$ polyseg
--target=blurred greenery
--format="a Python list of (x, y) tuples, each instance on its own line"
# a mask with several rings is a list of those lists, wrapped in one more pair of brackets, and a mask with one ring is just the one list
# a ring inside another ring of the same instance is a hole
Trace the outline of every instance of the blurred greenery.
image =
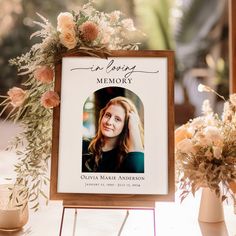
[[(213, 36), (212, 31), (219, 21), (226, 1), (222, 0), (144, 0), (94, 0), (95, 6), (101, 11), (110, 12), (114, 10), (119, 10), (125, 13), (126, 17), (131, 17), (134, 21), (136, 26), (143, 31), (146, 35), (141, 45), (141, 49), (163, 50), (170, 49), (176, 51), (176, 78), (183, 78), (185, 71), (191, 68), (201, 66), (207, 66), (205, 62), (205, 56), (209, 53), (211, 49), (220, 39)], [(19, 86), (24, 78), (17, 76), (16, 68), (11, 67), (8, 63), (8, 60), (24, 53), (35, 43), (37, 39), (29, 39), (30, 35), (37, 30), (37, 26), (32, 21), (39, 20), (35, 12), (37, 12), (49, 19), (55, 26), (59, 12), (75, 10), (89, 1), (85, 0), (70, 0), (66, 1), (62, 0), (0, 0), (0, 30), (0, 94), (5, 94), (8, 89), (14, 85)], [(172, 12), (177, 10), (181, 13), (178, 17)], [(227, 68), (227, 61), (225, 61), (225, 68)], [(226, 54), (223, 59), (227, 58)], [(220, 83), (226, 84), (225, 81)]]
[[(54, 24), (56, 24), (56, 19), (58, 14), (63, 11), (69, 11), (74, 10), (88, 1), (84, 0), (68, 0), (70, 1), (56, 0), (45, 1), (37, 0), (0, 0), (0, 8), (8, 10), (0, 11), (0, 49), (1, 53), (0, 58), (0, 66), (1, 70), (0, 77), (0, 94), (4, 94), (8, 89), (14, 85), (20, 86), (23, 77), (17, 77), (17, 72), (15, 68), (9, 67), (8, 60), (28, 51), (31, 46), (38, 40), (34, 38), (31, 40), (29, 39), (30, 35), (37, 30), (37, 26), (32, 22), (38, 19), (35, 13), (37, 12), (49, 19)], [(106, 0), (95, 0), (94, 2), (98, 10), (109, 12), (116, 10), (120, 10), (128, 17), (133, 18), (137, 26), (137, 23), (147, 35), (144, 43), (141, 49), (171, 49), (173, 42), (168, 21), (169, 17), (170, 1), (162, 0), (153, 1), (151, 0), (132, 0), (128, 1), (124, 0), (118, 0), (114, 1)], [(7, 24), (10, 20), (9, 28), (5, 29)], [(148, 23), (152, 21), (152, 25)]]
[(174, 0), (137, 0), (136, 10), (138, 18), (137, 21), (145, 33), (146, 31), (146, 39), (143, 48), (164, 50), (167, 49), (174, 49), (174, 42), (172, 25), (170, 23), (170, 12), (174, 4)]
[[(48, 1), (34, 0), (0, 0), (0, 9), (6, 9), (5, 11), (1, 11), (0, 16), (0, 52), (1, 50), (0, 59), (0, 94), (4, 94), (8, 89), (14, 85), (19, 85), (24, 77), (18, 77), (17, 74), (16, 68), (12, 68), (8, 63), (9, 59), (13, 58), (27, 52), (32, 45), (35, 44), (36, 40), (35, 38), (30, 41), (30, 36), (37, 28), (33, 22), (37, 17), (35, 13), (38, 12), (41, 14), (47, 16), (51, 20), (55, 22), (55, 15), (62, 11), (66, 10), (66, 5), (65, 1), (61, 0), (50, 0), (50, 5)], [(5, 29), (7, 24), (9, 24), (9, 28)], [(16, 9), (16, 3), (18, 8)]]
[[(214, 46), (218, 43), (220, 39), (220, 35), (213, 33), (214, 28), (220, 23), (222, 16), (224, 12), (226, 1), (224, 0), (190, 0), (185, 3), (181, 8), (182, 16), (179, 20), (176, 26), (175, 34), (176, 50), (176, 55), (179, 61), (178, 68), (179, 71), (185, 71), (191, 68), (195, 67), (199, 67), (203, 66), (202, 61), (202, 57), (205, 61), (205, 57)], [(212, 11), (215, 14), (211, 14)]]
[[(13, 86), (19, 86), (24, 78), (25, 77), (18, 77), (17, 74), (16, 68), (11, 67), (8, 62), (9, 60), (29, 51), (30, 47), (39, 39), (34, 38), (30, 41), (30, 35), (37, 30), (37, 26), (32, 22), (35, 20), (39, 20), (35, 12), (37, 12), (49, 19), (52, 24), (56, 25), (57, 15), (61, 12), (75, 10), (87, 2), (86, 0), (71, 0), (67, 1), (61, 0), (47, 0), (43, 1), (39, 0), (1, 0), (0, 3), (0, 20), (0, 52), (1, 50), (0, 59), (0, 94), (5, 94), (7, 90)], [(122, 11), (127, 15), (132, 17), (134, 13), (133, 1), (114, 1), (102, 0), (100, 1), (95, 1), (95, 4), (99, 10), (107, 11), (109, 12), (117, 9)]]

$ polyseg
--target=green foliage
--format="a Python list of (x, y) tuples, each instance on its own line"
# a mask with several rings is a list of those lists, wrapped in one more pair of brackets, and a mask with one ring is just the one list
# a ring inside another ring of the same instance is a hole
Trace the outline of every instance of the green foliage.
[[(18, 68), (18, 74), (28, 79), (20, 85), (26, 89), (13, 88), (7, 92), (8, 96), (3, 96), (4, 100), (0, 105), (3, 106), (3, 110), (11, 107), (11, 111), (7, 117), (12, 120), (17, 121), (19, 120), (23, 127), (23, 132), (16, 137), (11, 147), (16, 151), (19, 157), (18, 162), (15, 166), (15, 170), (17, 174), (15, 185), (25, 197), (32, 205), (31, 209), (38, 210), (40, 203), (40, 198), (44, 198), (48, 202), (48, 195), (45, 191), (45, 186), (49, 183), (48, 172), (48, 162), (51, 156), (52, 122), (52, 108), (58, 105), (59, 101), (54, 105), (47, 105), (43, 99), (44, 95), (50, 93), (57, 94), (53, 91), (55, 78), (52, 74), (56, 63), (61, 60), (62, 56), (80, 52), (84, 55), (99, 57), (105, 57), (110, 54), (110, 50), (124, 49), (123, 50), (137, 49), (139, 43), (129, 41), (129, 33), (133, 34), (139, 32), (133, 25), (133, 20), (125, 18), (120, 12), (106, 13), (97, 11), (90, 3), (83, 6), (83, 8), (78, 12), (60, 14), (61, 20), (58, 24), (63, 25), (64, 29), (59, 29), (51, 24), (48, 19), (39, 14), (37, 14), (41, 21), (33, 22), (41, 28), (31, 35), (31, 38), (38, 37), (40, 42), (36, 43), (25, 53), (11, 60), (10, 63)], [(83, 36), (79, 25), (87, 21), (91, 30), (91, 24), (97, 36), (92, 40), (88, 41)], [(61, 38), (70, 31), (74, 42), (73, 47), (69, 47)], [(65, 17), (70, 24), (64, 24)], [(106, 36), (110, 38), (104, 43)], [(101, 24), (102, 27), (98, 28)]]
[[(18, 112), (12, 114), (10, 118), (13, 119), (19, 119), (19, 114), (21, 118), (21, 123), (24, 131), (18, 135), (12, 143), (12, 146), (8, 149), (20, 150), (24, 147), (24, 151), (17, 151), (18, 157), (18, 161), (15, 166), (15, 170), (17, 177), (15, 184), (20, 190), (24, 192), (25, 198), (29, 198), (29, 202), (33, 202), (32, 209), (37, 210), (39, 206), (39, 199), (42, 195), (48, 201), (47, 193), (44, 187), (49, 184), (48, 171), (48, 162), (51, 155), (52, 118), (52, 109), (45, 109), (40, 103), (41, 94), (48, 90), (48, 86), (30, 81), (23, 84), (23, 85), (32, 87), (28, 91), (28, 95), (25, 106), (19, 108)], [(53, 88), (53, 84), (49, 87)], [(18, 117), (15, 116), (19, 112)]]

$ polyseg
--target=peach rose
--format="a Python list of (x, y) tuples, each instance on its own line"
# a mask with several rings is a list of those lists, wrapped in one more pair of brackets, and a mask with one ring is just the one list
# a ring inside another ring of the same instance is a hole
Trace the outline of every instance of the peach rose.
[(188, 130), (186, 126), (187, 125), (183, 125), (181, 126), (175, 130), (175, 144), (177, 144), (183, 140), (184, 139), (193, 137), (192, 136), (192, 135)]
[(41, 82), (46, 84), (50, 84), (53, 80), (54, 75), (54, 71), (48, 66), (42, 66), (38, 68), (34, 71), (34, 76), (36, 79), (37, 80)]
[(94, 41), (97, 37), (99, 33), (99, 30), (97, 24), (93, 23), (95, 22), (88, 21), (86, 22), (84, 22), (79, 28), (81, 32), (82, 36), (85, 41), (90, 41), (88, 42)]
[(74, 30), (68, 30), (61, 32), (60, 36), (59, 34), (60, 41), (66, 48), (71, 49), (75, 48), (77, 44), (77, 42), (76, 35)]
[(26, 91), (23, 90), (23, 89), (16, 87), (14, 87), (10, 89), (9, 90), (7, 93), (11, 100), (11, 104), (15, 107), (17, 107), (21, 106), (24, 102), (27, 96)]
[(75, 23), (73, 20), (73, 16), (72, 14), (67, 12), (62, 12), (64, 13), (60, 13), (57, 18), (57, 30), (62, 32), (63, 31), (68, 30), (72, 30), (74, 29), (76, 24)]
[(59, 96), (56, 92), (52, 91), (48, 91), (44, 93), (41, 98), (41, 102), (42, 106), (44, 106), (46, 108), (52, 108), (58, 106), (60, 102), (59, 100), (60, 100)]
[(190, 153), (195, 154), (196, 152), (196, 150), (193, 144), (190, 139), (184, 139), (178, 143), (176, 147), (177, 149), (178, 150), (179, 150), (184, 153)]

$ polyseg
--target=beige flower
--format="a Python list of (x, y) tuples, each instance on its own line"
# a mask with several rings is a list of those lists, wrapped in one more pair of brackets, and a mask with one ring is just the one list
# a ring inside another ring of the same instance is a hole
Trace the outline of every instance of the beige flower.
[(125, 19), (121, 21), (122, 24), (125, 29), (129, 31), (135, 31), (136, 29), (134, 26), (133, 20), (130, 18), (126, 19)]
[(112, 35), (116, 34), (115, 33), (114, 29), (105, 23), (103, 22), (102, 21), (100, 26), (103, 26), (100, 28), (102, 28), (101, 32), (102, 36), (101, 43), (104, 44), (111, 44), (111, 39)]
[(86, 41), (90, 42), (95, 40), (98, 37), (99, 31), (97, 24), (93, 23), (95, 22), (89, 21), (87, 21), (83, 23), (79, 28), (79, 29), (81, 32), (82, 38)]
[(190, 126), (192, 129), (197, 129), (202, 126), (204, 126), (205, 122), (204, 118), (202, 117), (196, 117), (198, 118), (194, 118), (191, 123)]
[(209, 142), (203, 133), (199, 132), (197, 132), (195, 136), (196, 144), (201, 147), (205, 147), (206, 146), (212, 144), (210, 143), (211, 144), (207, 143)]
[[(208, 148), (206, 152), (205, 151), (205, 156), (210, 162), (213, 158), (213, 155), (209, 148)], [(204, 161), (203, 164), (204, 166)]]
[(42, 106), (44, 106), (46, 108), (52, 108), (58, 106), (60, 102), (60, 100), (59, 96), (56, 92), (52, 91), (48, 91), (44, 93), (41, 98), (41, 102)]
[(236, 94), (234, 93), (235, 94), (231, 94), (230, 97), (230, 101), (235, 107), (236, 105)]
[(9, 90), (7, 93), (11, 100), (11, 104), (15, 107), (17, 107), (21, 106), (24, 102), (27, 96), (26, 90), (25, 92), (23, 89), (16, 87), (14, 87), (10, 89)]
[(111, 12), (109, 16), (110, 16), (110, 23), (115, 23), (119, 20), (121, 13), (121, 12), (116, 10), (116, 11)]
[(219, 120), (216, 119), (214, 115), (214, 113), (209, 113), (209, 114), (205, 116), (205, 125), (210, 126), (217, 126), (219, 124)]
[(213, 154), (216, 159), (220, 159), (221, 157), (222, 152), (222, 148), (217, 146), (213, 146)]
[(232, 118), (231, 122), (235, 124), (236, 122), (236, 114), (234, 113), (232, 114)]
[(50, 84), (53, 80), (54, 76), (54, 72), (51, 67), (47, 66), (41, 66), (34, 71), (34, 75), (35, 79), (41, 82), (46, 84)]
[(77, 42), (76, 35), (74, 30), (66, 30), (60, 33), (59, 37), (61, 44), (63, 44), (66, 48), (71, 49), (75, 48), (77, 44)]
[(231, 107), (229, 102), (228, 101), (224, 103), (223, 111), (222, 116), (223, 123), (224, 122), (230, 122), (232, 118), (232, 117), (234, 114), (230, 108)]
[(212, 92), (213, 90), (209, 87), (202, 84), (199, 84), (198, 87), (198, 91), (201, 92)]
[(57, 18), (57, 30), (61, 32), (64, 31), (68, 30), (72, 30), (74, 29), (76, 24), (75, 23), (73, 20), (73, 16), (72, 14), (67, 12), (62, 12), (64, 13), (60, 13)]
[(175, 130), (175, 143), (176, 145), (184, 139), (193, 137), (192, 136), (192, 135), (188, 130), (187, 126), (185, 125), (183, 125), (181, 126)]
[(204, 129), (205, 140), (206, 139), (208, 145), (212, 145), (213, 143), (213, 145), (222, 146), (223, 144), (223, 136), (218, 128), (213, 126), (209, 126)]
[(177, 149), (178, 150), (179, 150), (184, 153), (191, 154), (191, 153), (194, 154), (196, 153), (196, 151), (193, 144), (192, 144), (191, 140), (186, 138), (187, 139), (184, 139), (181, 141), (176, 145)]
[(111, 36), (112, 35), (107, 34), (105, 35), (104, 35), (101, 41), (102, 44), (108, 44), (110, 42)]
[(209, 114), (213, 112), (212, 107), (211, 109), (210, 103), (208, 99), (206, 99), (205, 101), (204, 99), (202, 106), (202, 110), (204, 114)]

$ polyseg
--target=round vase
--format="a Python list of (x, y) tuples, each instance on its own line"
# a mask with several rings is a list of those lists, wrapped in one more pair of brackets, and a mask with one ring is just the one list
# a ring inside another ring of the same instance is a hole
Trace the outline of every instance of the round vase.
[(224, 216), (223, 207), (221, 199), (216, 195), (214, 191), (213, 191), (209, 188), (202, 188), (202, 193), (200, 205), (199, 210), (198, 220), (201, 222), (213, 223), (220, 222), (224, 221)]
[[(20, 230), (28, 221), (28, 207), (26, 203), (25, 204), (25, 200), (23, 201), (19, 195), (17, 195), (17, 190), (13, 192), (13, 200), (9, 200), (11, 199), (9, 197), (12, 192), (13, 191), (9, 189), (14, 187), (12, 186), (14, 185), (4, 184), (0, 186), (0, 230), (3, 231), (13, 231)], [(23, 206), (16, 206), (17, 204), (23, 204)], [(17, 196), (18, 203), (17, 203), (15, 199), (16, 199)]]

